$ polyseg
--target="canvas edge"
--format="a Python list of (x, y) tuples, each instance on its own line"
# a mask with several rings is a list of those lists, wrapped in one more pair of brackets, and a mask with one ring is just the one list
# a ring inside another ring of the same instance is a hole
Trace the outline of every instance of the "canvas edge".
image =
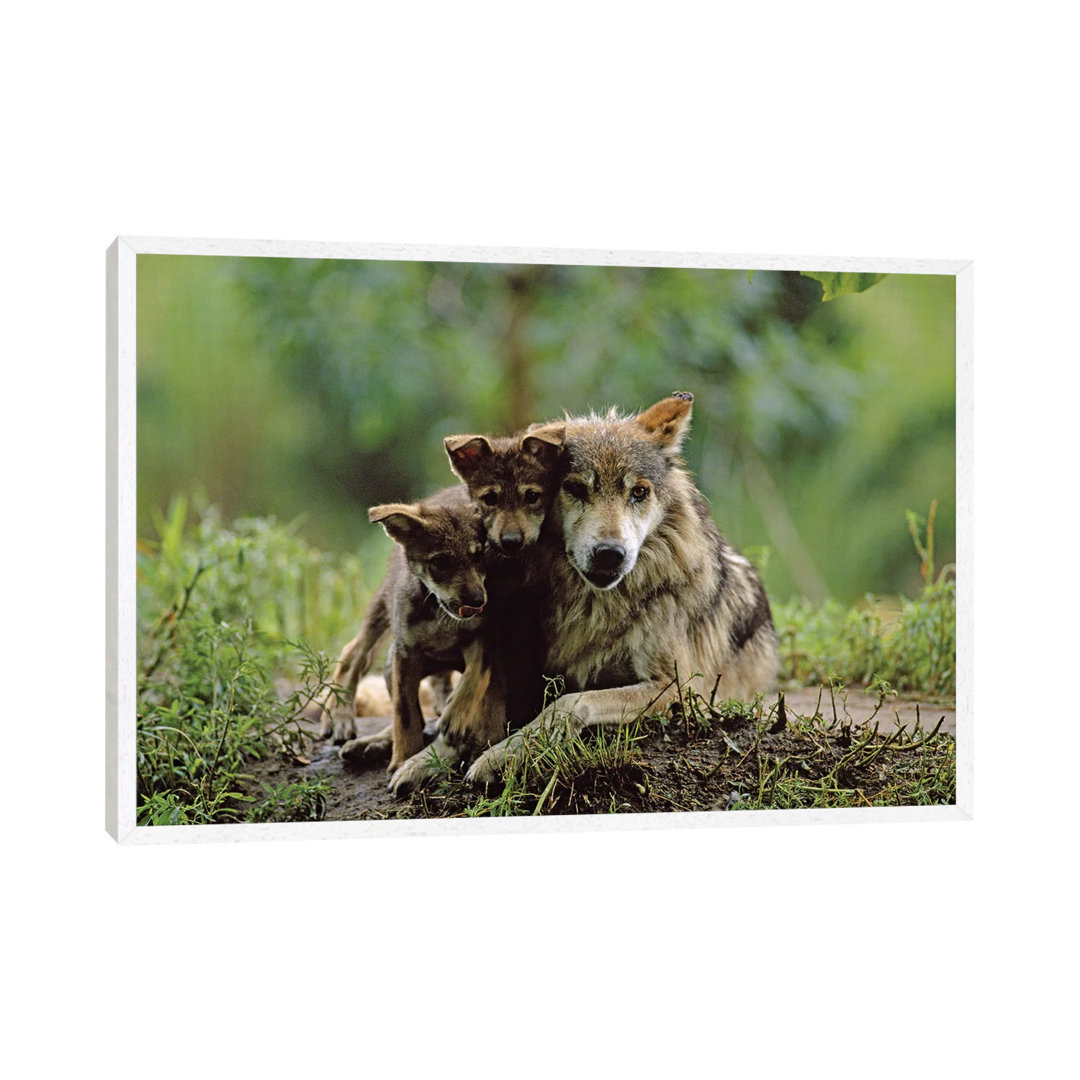
[(119, 843), (129, 838), (135, 830), (135, 710), (136, 706), (135, 613), (135, 503), (136, 455), (135, 412), (136, 250), (120, 236), (106, 252), (106, 715), (106, 780), (105, 803), (106, 831)]
[[(638, 251), (261, 240), (240, 240), (119, 236), (107, 251), (106, 704), (106, 829), (116, 842), (140, 844), (308, 839), (400, 838), (414, 836), (749, 826), (890, 823), (971, 820), (973, 787), (972, 742), (972, 629), (971, 533), (973, 266), (970, 260), (822, 256), (738, 255)], [(490, 819), (414, 819), (390, 822), (332, 822), (244, 825), (137, 826), (135, 820), (135, 554), (119, 545), (120, 535), (135, 537), (135, 374), (136, 258), (140, 254), (299, 258), (413, 260), (584, 265), (618, 265), (753, 270), (821, 270), (843, 272), (953, 275), (956, 283), (957, 493), (958, 640), (957, 653), (957, 798), (951, 806), (772, 811)]]
[(776, 826), (820, 826), (949, 822), (970, 820), (968, 815), (956, 805), (813, 809), (579, 815), (533, 817), (404, 819), (393, 821), (348, 821), (270, 824), (138, 826), (123, 838), (125, 843), (143, 844), (196, 843), (241, 843), (266, 840), (306, 840), (407, 839), (416, 837), (592, 833), (678, 829), (713, 829)]
[(957, 646), (956, 663), (956, 805), (970, 818), (974, 816), (974, 537), (974, 451), (974, 264), (969, 262), (957, 272), (955, 284), (956, 356), (956, 537)]
[(642, 251), (615, 249), (525, 248), (513, 247), (313, 241), (291, 241), (256, 239), (207, 239), (164, 237), (126, 236), (119, 238), (137, 254), (332, 259), (410, 260), (462, 262), (679, 267), (710, 269), (794, 270), (825, 270), (838, 272), (943, 274), (955, 275), (968, 264), (967, 260), (944, 259), (906, 259), (879, 257), (739, 254), (700, 252)]

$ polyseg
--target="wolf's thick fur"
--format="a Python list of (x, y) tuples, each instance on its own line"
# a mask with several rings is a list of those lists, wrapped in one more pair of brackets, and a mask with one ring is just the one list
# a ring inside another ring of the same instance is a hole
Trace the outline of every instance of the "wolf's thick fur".
[[(393, 707), (393, 725), (376, 735), (350, 740), (341, 749), (342, 758), (360, 758), (390, 742), (393, 750), (389, 768), (395, 769), (424, 747), (424, 719), (419, 701), (419, 686), (425, 676), (466, 669), (487, 601), (484, 579), (483, 531), (479, 515), (465, 494), (444, 493), (441, 498), (417, 504), (388, 504), (370, 509), (369, 520), (380, 523), (396, 544), (385, 578), (369, 610), (372, 636), (379, 633), (384, 618), (392, 636), (387, 668), (389, 689)], [(358, 652), (370, 653), (372, 647), (367, 641)], [(378, 623), (370, 617), (378, 611)]]
[[(616, 726), (630, 721), (647, 707), (661, 708), (677, 694), (673, 679), (701, 675), (710, 687), (718, 674), (725, 697), (749, 698), (770, 688), (778, 671), (777, 643), (766, 593), (753, 566), (723, 538), (678, 455), (690, 418), (692, 395), (679, 393), (630, 418), (612, 414), (568, 421), (565, 430), (562, 486), (548, 517), (550, 539), (543, 542), (549, 579), (542, 631), (547, 644), (545, 671), (563, 676), (568, 691), (526, 727), (575, 731), (587, 726)], [(495, 781), (517, 741), (514, 735), (484, 752), (467, 773), (471, 782)]]

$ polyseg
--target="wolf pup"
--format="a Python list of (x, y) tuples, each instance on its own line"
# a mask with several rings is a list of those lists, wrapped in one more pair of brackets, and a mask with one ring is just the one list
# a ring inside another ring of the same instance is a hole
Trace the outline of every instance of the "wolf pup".
[(391, 741), (391, 770), (424, 748), (424, 722), (417, 693), (424, 676), (467, 668), (468, 651), (479, 629), (487, 598), (484, 577), (484, 537), (480, 516), (462, 491), (455, 489), (438, 498), (415, 504), (386, 504), (369, 509), (369, 519), (380, 524), (396, 544), (388, 570), (368, 613), (379, 613), (370, 634), (377, 635), (384, 617), (392, 637), (386, 673), (394, 711), (391, 727), (375, 735), (349, 741), (341, 749), (342, 758), (361, 757)]
[(543, 425), (520, 436), (490, 437), (479, 435), (461, 435), (446, 437), (444, 444), (452, 469), (463, 482), (480, 510), (489, 544), (497, 555), (514, 558), (536, 542), (557, 486), (555, 470), (560, 456), (564, 429), (562, 424)]
[[(704, 498), (692, 483), (678, 453), (690, 422), (692, 395), (680, 392), (633, 417), (614, 413), (567, 421), (561, 487), (550, 514), (554, 546), (543, 620), (546, 645), (545, 672), (563, 677), (567, 691), (525, 728), (574, 732), (588, 726), (612, 727), (627, 723), (647, 708), (661, 709), (678, 694), (675, 681), (699, 674), (710, 684), (718, 676), (726, 697), (749, 698), (772, 687), (778, 671), (778, 646), (766, 593), (754, 568), (719, 532)], [(466, 775), (474, 783), (497, 780), (519, 737), (515, 734), (481, 754)]]

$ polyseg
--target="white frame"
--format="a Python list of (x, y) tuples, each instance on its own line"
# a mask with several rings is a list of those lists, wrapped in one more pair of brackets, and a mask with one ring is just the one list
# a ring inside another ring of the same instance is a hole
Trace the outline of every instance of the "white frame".
[[(547, 831), (590, 831), (747, 826), (969, 820), (973, 813), (973, 457), (973, 266), (970, 261), (640, 252), (278, 241), (119, 237), (107, 252), (106, 557), (106, 829), (115, 840), (125, 844), (404, 836)], [(145, 826), (136, 825), (135, 489), (136, 471), (136, 259), (140, 253), (295, 258), (446, 261), (890, 273), (953, 275), (956, 280), (957, 690), (956, 709), (957, 779), (956, 803), (952, 806), (785, 810), (732, 813), (698, 812), (479, 819), (429, 819), (233, 825)]]

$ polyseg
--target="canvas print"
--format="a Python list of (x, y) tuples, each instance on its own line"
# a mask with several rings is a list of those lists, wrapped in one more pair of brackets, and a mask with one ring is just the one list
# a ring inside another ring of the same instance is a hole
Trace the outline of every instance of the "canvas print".
[(957, 296), (954, 274), (441, 259), (138, 253), (135, 259), (135, 721), (131, 800), (136, 825), (152, 827), (641, 814), (746, 814), (782, 810), (953, 805), (956, 801)]

